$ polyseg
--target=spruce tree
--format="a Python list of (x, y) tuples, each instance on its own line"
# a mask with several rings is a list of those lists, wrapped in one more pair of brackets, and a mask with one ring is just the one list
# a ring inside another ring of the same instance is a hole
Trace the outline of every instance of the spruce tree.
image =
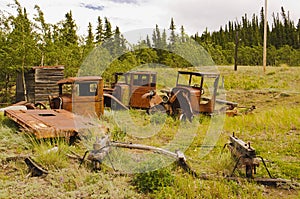
[(174, 23), (173, 17), (172, 16), (170, 25), (169, 30), (171, 31), (170, 34), (169, 41), (170, 39), (170, 47), (175, 43), (176, 37), (175, 31), (176, 27)]
[(104, 40), (107, 40), (111, 38), (113, 34), (112, 32), (112, 28), (111, 24), (108, 19), (109, 18), (105, 17), (104, 28), (104, 35), (103, 33), (104, 37)]
[(96, 41), (96, 43), (102, 43), (104, 39), (104, 32), (103, 27), (102, 20), (99, 15), (97, 21), (98, 22), (97, 25), (95, 37)]
[(86, 46), (91, 47), (93, 47), (94, 41), (94, 35), (92, 31), (92, 25), (89, 21), (88, 28), (88, 34), (86, 38)]
[(61, 30), (61, 38), (60, 38), (63, 43), (67, 46), (72, 45), (78, 45), (78, 37), (76, 32), (77, 28), (74, 19), (73, 21), (72, 11), (70, 10), (65, 16), (65, 20), (63, 21), (62, 26), (63, 26)]

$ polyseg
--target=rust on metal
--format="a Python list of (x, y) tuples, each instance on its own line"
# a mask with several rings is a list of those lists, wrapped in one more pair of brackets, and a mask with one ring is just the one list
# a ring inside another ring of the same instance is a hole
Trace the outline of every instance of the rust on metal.
[(234, 135), (230, 136), (230, 141), (227, 145), (232, 155), (236, 160), (236, 163), (231, 175), (232, 176), (234, 172), (237, 168), (238, 166), (242, 166), (245, 167), (245, 171), (247, 179), (248, 178), (254, 178), (254, 174), (256, 174), (256, 169), (259, 165), (259, 161), (261, 160), (270, 178), (272, 178), (272, 177), (266, 165), (264, 160), (261, 156), (257, 156), (255, 149), (250, 145), (250, 142), (247, 143), (242, 140), (238, 138), (233, 134)]
[(44, 138), (65, 137), (69, 138), (77, 135), (77, 133), (84, 129), (92, 127), (93, 125), (90, 121), (90, 119), (72, 113), (68, 111), (62, 109), (56, 110), (40, 110), (34, 109), (36, 110), (6, 110), (5, 115), (17, 123), (26, 130), (33, 133), (37, 139)]
[[(232, 107), (236, 107), (237, 103), (216, 99), (219, 80), (220, 75), (218, 73), (208, 72), (178, 71), (177, 79), (175, 87), (170, 90), (161, 90), (159, 95), (156, 89), (157, 73), (152, 71), (131, 71), (126, 73), (115, 73), (115, 81), (110, 87), (104, 88), (104, 93), (108, 95), (104, 97), (105, 105), (107, 107), (114, 107), (113, 105), (115, 100), (108, 96), (113, 96), (126, 107), (145, 109), (150, 113), (161, 112), (179, 116), (180, 119), (185, 118), (191, 121), (194, 115), (201, 113), (211, 115), (216, 112), (216, 103)], [(118, 107), (123, 107), (119, 105)]]
[[(158, 104), (157, 98), (153, 98), (156, 94), (155, 89), (156, 91), (156, 86), (157, 74), (156, 72), (148, 71), (131, 71), (126, 73), (115, 73), (115, 81), (112, 85), (112, 88), (104, 88), (104, 92), (113, 96), (126, 106), (128, 107), (135, 108), (148, 109), (154, 104)], [(106, 106), (112, 107), (112, 99), (107, 98), (106, 102)], [(148, 94), (152, 95), (144, 96)]]
[(82, 77), (72, 77), (60, 80), (57, 83), (59, 87), (59, 96), (49, 96), (50, 106), (53, 109), (64, 109), (68, 111), (73, 112), (80, 115), (89, 116), (96, 116), (100, 117), (104, 112), (104, 108), (103, 85), (103, 81), (102, 77), (96, 76), (86, 76)]

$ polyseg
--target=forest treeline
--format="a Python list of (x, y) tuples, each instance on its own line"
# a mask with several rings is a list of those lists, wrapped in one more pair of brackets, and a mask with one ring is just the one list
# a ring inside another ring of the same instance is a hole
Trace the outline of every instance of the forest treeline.
[[(250, 20), (246, 14), (242, 17), (241, 21), (230, 21), (225, 26), (221, 26), (219, 30), (211, 33), (206, 30), (200, 35), (196, 34), (191, 37), (202, 45), (212, 56), (215, 62), (220, 65), (233, 64), (234, 62), (234, 55), (235, 45), (238, 44), (238, 65), (262, 65), (264, 22), (264, 11), (262, 7), (260, 16), (253, 14)], [(267, 65), (276, 66), (283, 64), (286, 64), (290, 66), (300, 66), (300, 18), (296, 25), (290, 18), (288, 13), (281, 6), (281, 13), (272, 13), (272, 23), (268, 22), (267, 33)]]
[[(110, 63), (112, 70), (107, 74), (107, 78), (115, 71), (125, 71), (135, 66), (150, 63), (158, 63), (173, 67), (188, 67), (194, 64), (173, 52), (181, 52), (183, 47), (187, 51), (193, 51), (194, 47), (191, 42), (199, 44), (210, 54), (214, 62), (218, 65), (232, 65), (234, 61), (235, 41), (238, 34), (238, 65), (262, 65), (263, 26), (264, 20), (262, 9), (259, 17), (254, 14), (250, 20), (246, 15), (242, 17), (241, 21), (229, 22), (218, 31), (210, 32), (206, 30), (201, 35), (197, 33), (191, 36), (187, 35), (183, 26), (177, 27), (172, 18), (168, 29), (161, 29), (156, 25), (153, 29), (153, 33), (134, 46), (134, 51), (130, 51), (118, 26), (113, 26), (107, 17), (98, 17), (96, 28), (89, 22), (86, 36), (77, 35), (77, 26), (71, 11), (65, 14), (65, 18), (55, 24), (45, 22), (44, 13), (37, 4), (35, 8), (34, 18), (30, 21), (27, 11), (18, 1), (14, 0), (14, 7), (17, 12), (16, 16), (0, 11), (0, 84), (1, 92), (0, 102), (13, 102), (11, 98), (17, 74), (24, 73), (33, 66), (54, 65), (65, 65), (65, 76), (72, 76), (76, 75), (80, 67), (95, 47), (108, 45), (108, 56), (118, 56)], [(300, 66), (300, 18), (296, 26), (282, 7), (281, 14), (273, 15), (273, 21), (271, 27), (269, 22), (268, 31), (268, 45), (267, 64), (275, 66), (286, 64), (292, 66)], [(212, 63), (208, 58), (202, 58), (203, 65), (208, 65)]]

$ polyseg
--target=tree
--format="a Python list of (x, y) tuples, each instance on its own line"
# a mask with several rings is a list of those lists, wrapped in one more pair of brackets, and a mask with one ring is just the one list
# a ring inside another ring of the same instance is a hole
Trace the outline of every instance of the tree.
[(146, 43), (149, 48), (151, 47), (151, 42), (148, 34), (146, 37)]
[(170, 42), (170, 46), (171, 46), (175, 43), (176, 37), (175, 31), (176, 27), (174, 23), (173, 16), (171, 19), (170, 27), (169, 28), (171, 32), (170, 33), (170, 39), (169, 37)]
[(186, 34), (183, 26), (181, 26), (180, 31), (180, 36), (181, 42), (184, 42), (182, 43), (186, 42)]
[(72, 45), (78, 45), (78, 37), (76, 31), (77, 28), (74, 19), (73, 21), (72, 11), (70, 11), (65, 15), (65, 19), (62, 23), (62, 27), (63, 26), (61, 30), (61, 38), (60, 38), (63, 43), (67, 46)]
[(167, 49), (167, 36), (166, 31), (164, 28), (162, 35), (161, 42), (161, 46), (159, 46), (163, 49)]
[(88, 28), (88, 34), (86, 38), (86, 42), (85, 42), (87, 47), (89, 47), (87, 48), (93, 47), (94, 41), (94, 36), (92, 30), (92, 25), (89, 21)]
[(8, 34), (8, 40), (7, 47), (8, 53), (11, 58), (10, 62), (8, 62), (16, 71), (21, 71), (24, 93), (24, 100), (27, 101), (28, 99), (27, 92), (27, 88), (25, 80), (25, 73), (29, 66), (37, 65), (39, 59), (37, 55), (38, 55), (38, 51), (35, 39), (36, 34), (33, 30), (32, 22), (28, 19), (26, 9), (21, 7), (20, 3), (16, 0), (15, 1), (17, 8), (17, 13), (18, 13), (16, 17), (10, 16), (9, 20), (11, 24), (12, 28), (12, 32)]
[(154, 32), (153, 30), (153, 34), (152, 36), (154, 48), (160, 49), (161, 47), (162, 41), (162, 37), (160, 31), (160, 30), (157, 24), (156, 25)]
[(0, 87), (5, 89), (4, 90), (4, 94), (2, 89), (1, 88), (0, 93), (2, 97), (0, 97), (0, 102), (10, 102), (9, 95), (10, 97), (9, 89), (11, 80), (14, 79), (15, 70), (13, 66), (10, 66), (10, 63), (12, 60), (10, 53), (13, 50), (9, 44), (8, 37), (10, 31), (9, 20), (5, 16), (1, 14), (0, 19), (0, 69), (1, 73), (0, 74)]
[(104, 37), (104, 40), (107, 40), (111, 38), (113, 34), (112, 32), (112, 28), (111, 24), (108, 19), (109, 18), (105, 17), (104, 30), (104, 35), (103, 33)]
[(296, 38), (297, 38), (296, 41), (296, 49), (300, 49), (300, 18), (298, 21), (297, 27)]
[(125, 40), (121, 34), (120, 30), (118, 26), (116, 26), (116, 28), (114, 32), (114, 37), (112, 43), (113, 41), (113, 55), (119, 56), (123, 54), (126, 50)]
[(98, 22), (96, 30), (95, 39), (96, 39), (96, 43), (102, 43), (104, 39), (104, 32), (103, 27), (102, 20), (99, 15), (97, 21)]

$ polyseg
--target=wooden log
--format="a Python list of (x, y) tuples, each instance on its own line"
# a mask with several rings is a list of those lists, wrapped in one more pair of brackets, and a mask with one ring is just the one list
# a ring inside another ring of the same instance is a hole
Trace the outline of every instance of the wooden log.
[(177, 159), (178, 157), (178, 155), (177, 154), (161, 148), (150, 146), (139, 144), (126, 143), (113, 142), (109, 144), (111, 145), (110, 146), (118, 147), (123, 148), (136, 149), (143, 150), (152, 151), (166, 155), (170, 156)]

